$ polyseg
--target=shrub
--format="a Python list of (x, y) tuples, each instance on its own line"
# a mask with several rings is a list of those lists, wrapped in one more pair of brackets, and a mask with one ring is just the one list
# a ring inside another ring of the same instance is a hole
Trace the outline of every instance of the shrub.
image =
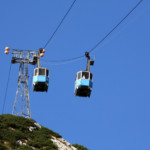
[[(0, 139), (1, 149), (4, 150), (3, 146), (3, 141), (8, 141), (8, 142), (13, 149), (17, 150), (30, 150), (32, 146), (39, 149), (43, 149), (43, 150), (47, 148), (48, 149), (57, 150), (57, 148), (50, 139), (51, 139), (51, 136), (61, 137), (60, 135), (48, 129), (43, 127), (41, 128), (36, 127), (36, 125), (34, 125), (35, 121), (34, 120), (18, 116), (11, 115), (7, 114), (0, 116)], [(28, 141), (26, 146), (19, 145), (16, 141), (20, 140), (24, 142), (26, 140)], [(37, 128), (31, 132), (29, 130), (29, 129), (30, 126), (35, 127)]]
[(87, 148), (81, 145), (75, 144), (71, 145), (75, 147), (79, 150), (89, 150)]
[[(20, 150), (32, 150), (32, 148), (31, 146), (35, 147), (35, 150), (58, 150), (57, 146), (50, 140), (52, 136), (56, 137), (57, 138), (61, 138), (62, 136), (57, 133), (56, 133), (49, 129), (44, 127), (39, 128), (34, 124), (35, 122), (34, 120), (26, 118), (19, 116), (17, 116), (6, 114), (2, 115), (0, 115), (0, 150), (8, 150), (8, 149), (5, 144), (4, 145), (4, 141), (7, 141), (8, 145), (7, 146), (13, 148), (11, 149)], [(72, 145), (75, 147), (79, 150), (88, 150), (88, 149), (80, 145), (76, 144)], [(26, 145), (20, 145), (16, 142), (19, 140), (21, 140), (21, 141), (26, 143)], [(29, 127), (32, 127), (37, 127), (32, 131), (33, 132), (29, 131)]]
[(8, 150), (8, 148), (4, 147), (1, 143), (0, 145), (0, 150)]

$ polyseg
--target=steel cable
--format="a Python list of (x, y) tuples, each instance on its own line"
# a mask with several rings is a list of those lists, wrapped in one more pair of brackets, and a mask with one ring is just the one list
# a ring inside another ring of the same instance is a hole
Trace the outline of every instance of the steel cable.
[[(111, 30), (97, 43), (97, 44), (92, 47), (94, 48), (92, 48), (87, 52), (91, 53), (103, 42), (104, 42), (105, 39), (113, 32), (128, 18), (126, 17), (130, 17), (129, 16), (141, 3), (145, 0), (141, 0), (126, 14)], [(66, 63), (71, 61), (75, 61), (79, 59), (84, 57), (84, 55), (82, 55), (80, 56), (71, 58), (62, 60), (50, 60), (52, 61), (48, 60), (41, 60), (43, 61), (49, 63), (47, 62), (52, 63), (57, 63), (61, 64)]]
[(3, 115), (4, 112), (6, 101), (8, 89), (9, 82), (10, 78), (11, 68), (12, 64), (10, 64), (10, 66), (8, 76), (6, 87), (4, 98), (3, 102), (2, 113)]
[(63, 22), (73, 7), (76, 1), (77, 0), (74, 0), (72, 4), (70, 6), (66, 13), (56, 28), (48, 40), (43, 48), (45, 49), (51, 41), (54, 36)]

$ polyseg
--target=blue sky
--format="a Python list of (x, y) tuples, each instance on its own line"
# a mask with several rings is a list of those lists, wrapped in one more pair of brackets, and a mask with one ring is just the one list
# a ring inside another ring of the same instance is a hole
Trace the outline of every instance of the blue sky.
[[(94, 76), (94, 84), (92, 93), (90, 98), (82, 98), (74, 96), (74, 85), (76, 73), (81, 70), (84, 70), (86, 66), (86, 58), (77, 61), (64, 64), (55, 64), (43, 62), (45, 60), (61, 60), (80, 56), (89, 50), (113, 28), (139, 0), (128, 0), (124, 1), (116, 0), (77, 0), (73, 8), (49, 45), (47, 46), (45, 56), (41, 60), (41, 66), (49, 68), (50, 74), (49, 89), (47, 93), (41, 93), (33, 92), (31, 86), (30, 91), (31, 114), (32, 118), (42, 125), (51, 129), (62, 135), (64, 139), (73, 144), (76, 143), (86, 146), (91, 150), (150, 150), (150, 90), (150, 50), (149, 38), (150, 32), (150, 1), (145, 0), (91, 55), (91, 58), (95, 58), (95, 65), (90, 69)], [(0, 47), (1, 51), (0, 58), (0, 66), (1, 70), (0, 79), (0, 105), (2, 109), (6, 88), (10, 62), (12, 55), (4, 55), (4, 48), (7, 46), (18, 49), (31, 49), (36, 50), (44, 46), (51, 35), (71, 4), (71, 0), (21, 0), (0, 0)], [(12, 66), (7, 94), (5, 109), (4, 113), (11, 113), (17, 88), (19, 65), (16, 64)], [(29, 66), (29, 83), (32, 78), (34, 66)]]

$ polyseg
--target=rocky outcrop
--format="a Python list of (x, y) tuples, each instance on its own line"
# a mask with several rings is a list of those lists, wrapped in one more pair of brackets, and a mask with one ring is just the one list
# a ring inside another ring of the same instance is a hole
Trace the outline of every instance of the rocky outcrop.
[(79, 150), (73, 146), (68, 142), (62, 138), (57, 138), (53, 136), (51, 140), (53, 141), (53, 143), (57, 145), (58, 149), (59, 150)]

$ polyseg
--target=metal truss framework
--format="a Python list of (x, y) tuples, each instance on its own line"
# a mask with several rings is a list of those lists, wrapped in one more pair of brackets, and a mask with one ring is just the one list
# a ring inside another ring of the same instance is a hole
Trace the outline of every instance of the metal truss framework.
[(23, 50), (18, 50), (14, 49), (13, 48), (12, 53), (14, 56), (13, 58), (12, 56), (12, 61), (11, 61), (13, 64), (18, 63), (20, 64), (19, 69), (18, 86), (17, 90), (14, 104), (12, 114), (17, 115), (18, 115), (31, 118), (30, 102), (29, 93), (28, 78), (29, 78), (28, 74), (28, 70), (29, 64), (35, 65), (36, 64), (39, 57), (39, 51)]

